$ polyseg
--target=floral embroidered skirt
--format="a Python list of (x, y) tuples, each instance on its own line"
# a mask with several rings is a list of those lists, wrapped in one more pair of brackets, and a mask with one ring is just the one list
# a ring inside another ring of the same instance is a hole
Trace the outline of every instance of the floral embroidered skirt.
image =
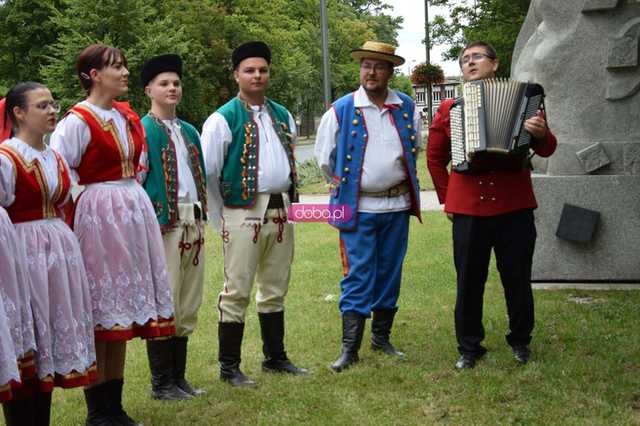
[(74, 229), (80, 243), (90, 287), (96, 339), (108, 341), (128, 340), (134, 337), (151, 338), (175, 335), (172, 295), (168, 279), (163, 242), (158, 222), (150, 200), (142, 187), (134, 179), (124, 179), (116, 182), (108, 182), (88, 185), (80, 197), (75, 210)]
[[(35, 343), (34, 330), (30, 298), (30, 281), (27, 266), (25, 250), (18, 238), (15, 228), (4, 209), (0, 207), (0, 273), (0, 336), (0, 400), (7, 400), (11, 395), (11, 389), (20, 388), (20, 381), (26, 382), (35, 378), (35, 361), (34, 357)], [(18, 378), (14, 377), (16, 366), (20, 369)]]
[(70, 228), (59, 218), (16, 223), (16, 232), (26, 251), (27, 264), (31, 285), (30, 296), (34, 322), (36, 347), (36, 363), (39, 391), (47, 392), (52, 390), (54, 385), (67, 388), (87, 385), (97, 377), (95, 347), (89, 286), (78, 242)]

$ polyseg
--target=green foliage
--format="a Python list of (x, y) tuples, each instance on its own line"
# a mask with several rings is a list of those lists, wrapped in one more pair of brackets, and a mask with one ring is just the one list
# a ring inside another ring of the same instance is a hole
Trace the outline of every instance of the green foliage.
[(425, 85), (430, 86), (434, 84), (439, 84), (443, 83), (445, 78), (443, 69), (439, 65), (435, 64), (419, 63), (413, 70), (411, 76), (411, 80), (414, 84), (421, 85)]
[(393, 89), (404, 93), (412, 97), (414, 96), (414, 92), (411, 80), (406, 75), (402, 74), (395, 74), (389, 82), (389, 87)]
[(297, 166), (297, 173), (300, 187), (321, 183), (325, 183), (325, 178), (324, 174), (318, 165), (315, 159), (310, 159), (302, 163)]
[(497, 76), (509, 77), (512, 54), (515, 42), (527, 13), (531, 0), (431, 0), (430, 4), (434, 6), (446, 6), (449, 10), (450, 18), (446, 19), (441, 16), (436, 16), (430, 24), (430, 35), (432, 44), (448, 44), (452, 47), (444, 53), (444, 59), (457, 60), (459, 53), (466, 43), (481, 40), (492, 44), (496, 49), (500, 63)]
[(0, 27), (2, 31), (0, 38), (0, 96), (4, 96), (8, 88), (21, 81), (42, 81), (41, 68), (46, 61), (48, 50), (51, 44), (55, 42), (58, 36), (58, 29), (56, 24), (50, 19), (55, 10), (60, 8), (60, 1), (50, 0), (8, 0), (0, 3)]
[[(144, 113), (150, 106), (139, 84), (140, 66), (150, 56), (170, 52), (182, 54), (184, 62), (184, 95), (178, 114), (198, 126), (218, 107), (236, 94), (237, 90), (230, 63), (231, 50), (243, 42), (259, 39), (268, 43), (272, 49), (272, 74), (268, 95), (284, 104), (303, 122), (303, 130), (323, 108), (321, 63), (319, 0), (182, 0), (178, 3), (155, 0), (10, 0), (0, 4), (0, 24), (9, 30), (0, 39), (0, 88), (8, 87), (18, 81), (28, 79), (44, 81), (66, 109), (85, 97), (75, 73), (75, 61), (82, 49), (92, 43), (101, 42), (119, 47), (126, 53), (130, 74), (130, 90), (127, 98), (138, 112)], [(402, 20), (385, 14), (390, 7), (380, 0), (327, 1), (333, 99), (358, 87), (358, 65), (350, 56), (350, 51), (362, 45), (365, 40), (378, 40), (394, 43)]]

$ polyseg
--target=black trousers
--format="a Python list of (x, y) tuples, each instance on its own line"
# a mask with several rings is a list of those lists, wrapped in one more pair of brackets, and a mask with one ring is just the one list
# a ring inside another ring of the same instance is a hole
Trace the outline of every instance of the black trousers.
[(510, 346), (529, 345), (534, 324), (534, 306), (531, 285), (531, 269), (536, 237), (533, 210), (527, 209), (496, 216), (484, 217), (455, 214), (453, 218), (453, 237), (454, 259), (457, 275), (457, 296), (455, 310), (455, 327), (459, 353), (480, 356), (487, 350), (480, 345), (485, 336), (482, 320), (484, 288), (487, 278), (491, 252), (493, 248), (506, 299), (510, 330), (505, 338)]

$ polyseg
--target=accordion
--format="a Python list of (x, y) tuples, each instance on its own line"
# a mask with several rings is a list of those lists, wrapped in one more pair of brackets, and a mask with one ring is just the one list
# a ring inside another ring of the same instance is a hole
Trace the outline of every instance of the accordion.
[(539, 108), (543, 106), (544, 94), (542, 85), (507, 79), (487, 79), (463, 83), (462, 88), (462, 96), (456, 99), (450, 111), (451, 137), (451, 155), (452, 169), (457, 172), (470, 174), (487, 171), (500, 170), (521, 170), (529, 166), (528, 154), (532, 136), (524, 128), (523, 124), (529, 118), (536, 115)]

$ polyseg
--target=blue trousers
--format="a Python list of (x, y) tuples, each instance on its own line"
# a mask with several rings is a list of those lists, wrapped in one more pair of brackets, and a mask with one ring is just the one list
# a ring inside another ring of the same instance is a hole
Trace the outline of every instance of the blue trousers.
[(340, 247), (344, 270), (344, 277), (341, 281), (341, 294), (339, 305), (341, 313), (351, 311), (369, 317), (372, 311), (383, 310), (396, 310), (400, 289), (402, 266), (407, 248), (409, 221), (409, 211), (387, 213), (358, 213), (358, 225), (355, 231), (340, 231)]

